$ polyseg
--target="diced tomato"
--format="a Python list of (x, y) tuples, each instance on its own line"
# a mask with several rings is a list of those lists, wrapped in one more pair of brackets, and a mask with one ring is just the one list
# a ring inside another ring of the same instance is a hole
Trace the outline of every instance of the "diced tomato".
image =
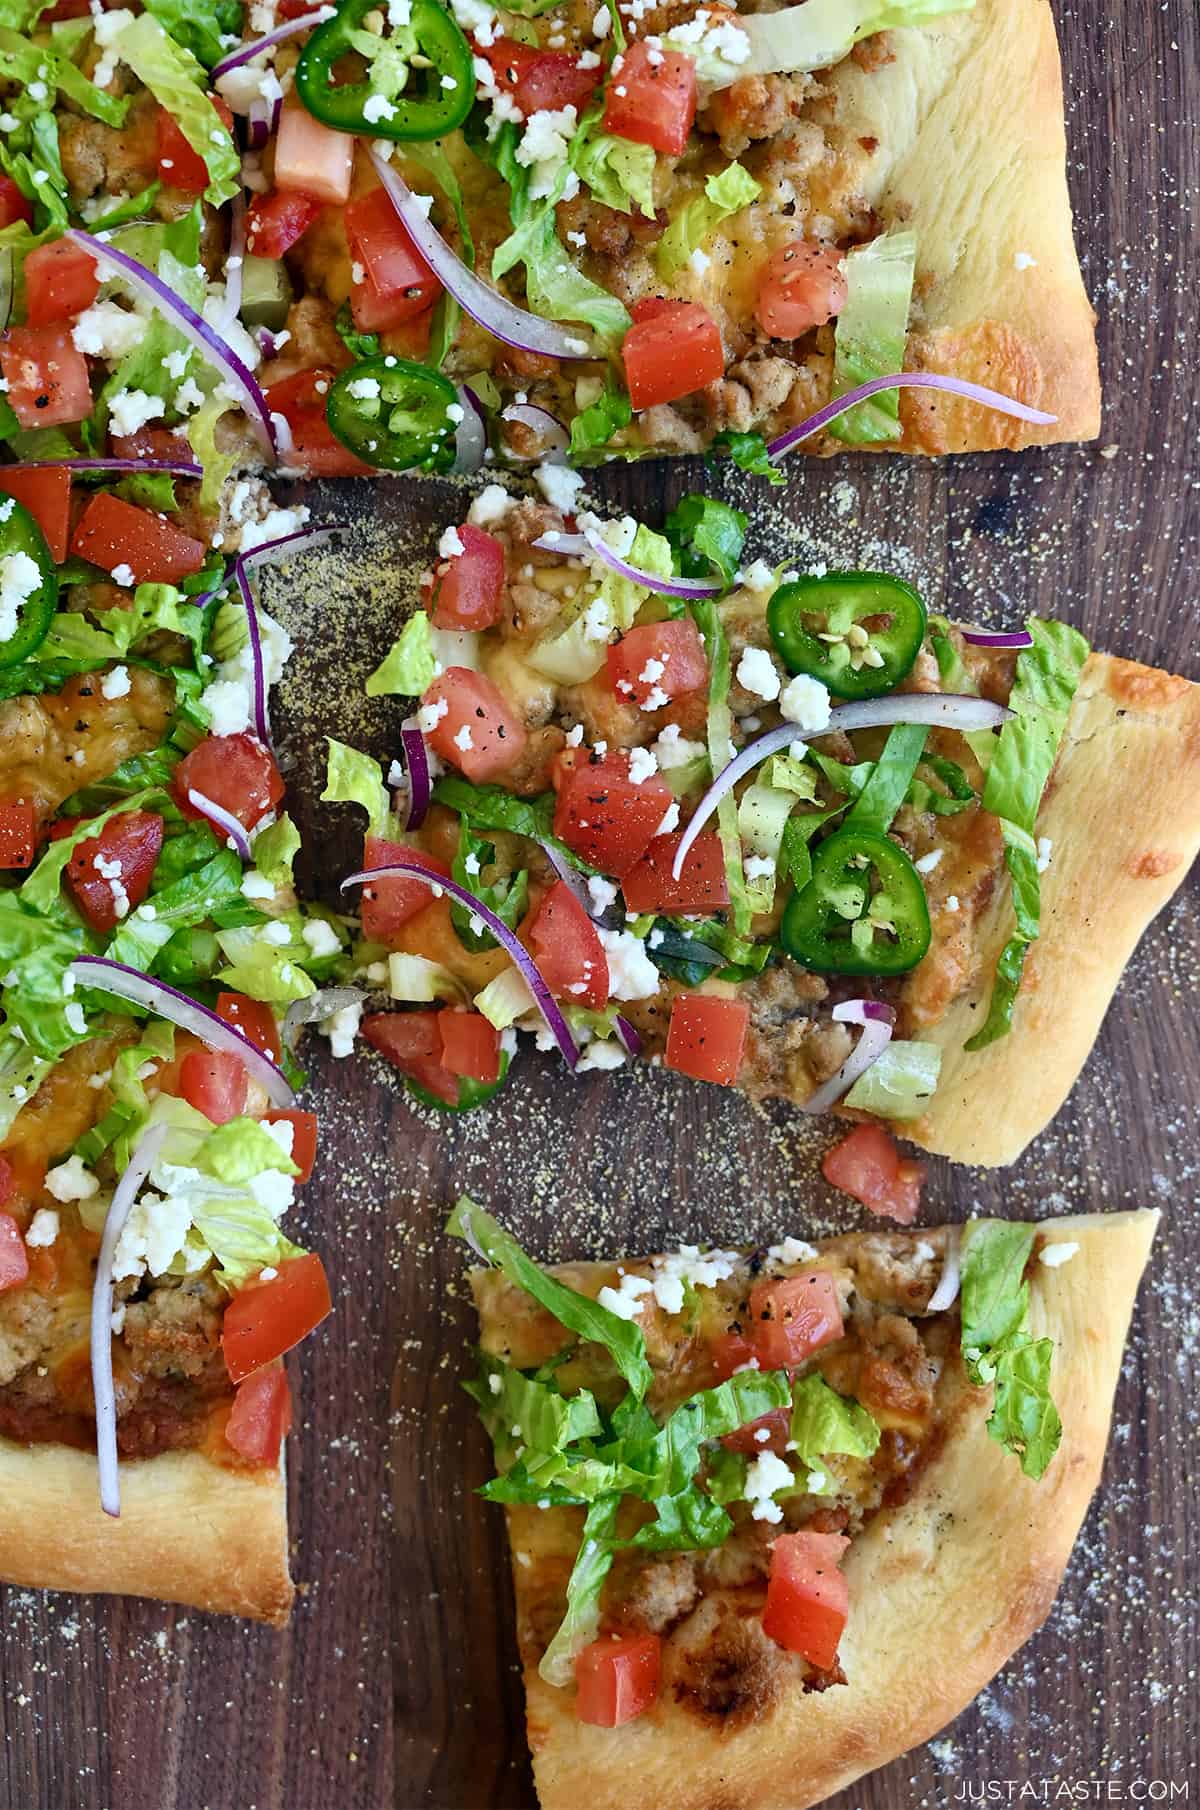
[(580, 114), (591, 100), (602, 72), (599, 66), (583, 68), (575, 55), (563, 50), (545, 50), (501, 37), (492, 46), (482, 47), (481, 53), (492, 66), (497, 86), (512, 97), (525, 115), (544, 110), (555, 111), (572, 104)]
[(117, 435), (109, 431), (109, 449), (114, 457), (141, 460), (171, 461), (180, 457), (180, 441), (170, 430), (162, 426), (145, 425), (131, 435)]
[(282, 1261), (272, 1279), (255, 1282), (235, 1295), (226, 1309), (222, 1328), (222, 1342), (228, 1374), (236, 1385), (295, 1346), (333, 1311), (328, 1280), (320, 1257), (313, 1253)]
[(220, 1125), (245, 1113), (248, 1097), (248, 1075), (243, 1062), (234, 1054), (216, 1050), (196, 1049), (186, 1053), (179, 1070), (179, 1093), (183, 1099), (215, 1124)]
[(609, 680), (619, 695), (643, 708), (657, 708), (668, 700), (707, 685), (708, 667), (702, 637), (690, 617), (634, 627), (606, 651)]
[[(400, 876), (382, 880), (362, 889), (360, 910), (363, 933), (367, 940), (390, 943), (405, 923), (428, 905), (433, 895), (429, 886), (419, 879)], [(364, 842), (364, 867), (370, 869), (384, 867), (398, 858), (413, 859), (432, 873), (444, 878), (450, 878), (450, 866), (438, 857), (417, 849), (368, 834)]]
[(11, 1215), (0, 1211), (0, 1293), (24, 1283), (28, 1279), (29, 1269), (27, 1249), (19, 1225)]
[(323, 203), (338, 206), (345, 205), (350, 195), (355, 139), (352, 134), (340, 132), (318, 121), (300, 104), (284, 107), (276, 135), (275, 148), (275, 181), (277, 188), (298, 191)]
[(294, 191), (275, 190), (265, 195), (255, 195), (247, 211), (246, 251), (264, 259), (278, 260), (300, 240), (322, 211), (322, 203), (310, 196)]
[(33, 223), (33, 205), (10, 176), (0, 176), (0, 229), (22, 220), (31, 227)]
[(668, 913), (703, 914), (725, 907), (729, 901), (728, 885), (721, 839), (715, 831), (702, 831), (689, 850), (678, 881), (673, 878), (673, 866), (682, 833), (654, 837), (640, 863), (621, 880), (627, 908), (637, 913), (656, 911)]
[(884, 1128), (876, 1124), (861, 1124), (826, 1154), (821, 1165), (826, 1181), (857, 1199), (872, 1212), (906, 1224), (912, 1223), (918, 1210), (926, 1169), (923, 1163), (902, 1157), (894, 1140)]
[(61, 239), (38, 246), (28, 253), (23, 267), (26, 290), (26, 318), (29, 326), (39, 326), (73, 319), (93, 304), (99, 292), (100, 278), (95, 259), (91, 254), (68, 239)]
[(838, 1564), (850, 1541), (844, 1535), (805, 1531), (777, 1536), (773, 1544), (766, 1600), (762, 1618), (763, 1631), (780, 1646), (803, 1655), (817, 1670), (830, 1671), (836, 1666), (839, 1642), (848, 1616), (849, 1599), (848, 1583)]
[(0, 466), (0, 492), (13, 497), (33, 515), (46, 539), (49, 550), (56, 563), (62, 563), (67, 557), (69, 536), (72, 475), (64, 466), (41, 468), (17, 465)]
[(75, 347), (67, 330), (53, 326), (11, 328), (0, 343), (0, 365), (7, 388), (5, 392), (21, 426), (28, 429), (73, 423), (82, 420), (91, 413), (93, 402), (86, 361)]
[(372, 469), (343, 446), (329, 426), (326, 414), (326, 398), (335, 374), (331, 368), (318, 367), (300, 371), (270, 386), (265, 392), (268, 410), (283, 417), (290, 434), (291, 446), (281, 454), (283, 464), (308, 476), (363, 476), (372, 474)]
[(637, 784), (629, 777), (629, 755), (609, 752), (600, 759), (579, 758), (559, 766), (559, 787), (554, 820), (554, 834), (589, 864), (621, 879), (639, 863), (674, 800), (669, 786), (655, 775)]
[(621, 1637), (603, 1637), (588, 1644), (575, 1659), (577, 1690), (576, 1713), (581, 1722), (609, 1728), (617, 1727), (641, 1715), (658, 1697), (662, 1644), (659, 1635), (648, 1633)]
[(428, 743), (440, 758), (461, 770), (472, 783), (486, 783), (512, 767), (523, 754), (528, 737), (524, 725), (494, 683), (482, 674), (465, 667), (451, 666), (427, 689), (422, 701), (424, 706), (445, 707), (432, 731), (427, 734)]
[(5, 1207), (13, 1195), (16, 1188), (16, 1175), (12, 1164), (5, 1155), (0, 1155), (0, 1208)]
[(276, 11), (276, 17), (280, 23), (289, 22), (304, 16), (313, 10), (310, 0), (278, 0)]
[(756, 310), (759, 323), (771, 338), (792, 339), (834, 318), (846, 304), (848, 291), (841, 252), (800, 240), (777, 249), (765, 267)]
[(71, 541), (71, 552), (112, 573), (126, 567), (134, 583), (174, 583), (201, 570), (207, 555), (205, 543), (184, 533), (162, 515), (134, 505), (103, 491), (91, 497), (76, 525)]
[(299, 1185), (310, 1180), (316, 1157), (318, 1141), (318, 1119), (316, 1114), (308, 1111), (278, 1109), (263, 1114), (263, 1122), (267, 1124), (289, 1123), (293, 1128), (293, 1140), (290, 1154), (300, 1173), (295, 1179)]
[[(164, 185), (191, 195), (202, 195), (209, 184), (210, 178), (204, 160), (184, 135), (172, 114), (165, 108), (160, 108), (156, 120), (156, 131), (158, 176)], [(226, 102), (219, 96), (210, 93), (208, 97), (226, 130), (232, 133), (233, 115)]]
[(447, 1008), (437, 1013), (441, 1042), (441, 1064), (454, 1075), (488, 1084), (496, 1082), (500, 1075), (500, 1032), (480, 1013)]
[(652, 147), (668, 156), (679, 156), (685, 150), (697, 110), (697, 83), (695, 59), (672, 49), (653, 53), (650, 46), (638, 38), (615, 61), (607, 90), (603, 130)]
[(754, 1348), (742, 1332), (730, 1328), (713, 1341), (710, 1354), (715, 1373), (719, 1381), (724, 1381), (737, 1372), (758, 1361)]
[(555, 881), (543, 898), (528, 928), (535, 961), (551, 992), (556, 998), (598, 1011), (606, 1007), (611, 986), (605, 950), (594, 924), (565, 881)]
[(216, 1012), (221, 1019), (238, 1031), (275, 1062), (279, 1062), (282, 1053), (278, 1028), (274, 1013), (269, 1005), (236, 992), (220, 991), (216, 1001)]
[(790, 1437), (791, 1408), (782, 1407), (773, 1410), (722, 1438), (720, 1443), (727, 1449), (750, 1457), (767, 1450), (782, 1457)]
[(795, 1369), (816, 1350), (842, 1337), (844, 1329), (835, 1279), (829, 1270), (818, 1270), (806, 1274), (759, 1282), (750, 1291), (747, 1333), (763, 1369)]
[(722, 378), (725, 364), (719, 328), (709, 313), (700, 303), (676, 302), (670, 308), (633, 324), (626, 333), (621, 349), (631, 401), (635, 410), (674, 401)]
[(437, 1012), (393, 1012), (369, 1015), (361, 1021), (361, 1033), (365, 1041), (377, 1050), (406, 1076), (449, 1105), (457, 1105), (459, 1096), (459, 1078), (444, 1067), (441, 1060), (442, 1040)]
[(248, 1461), (265, 1466), (278, 1464), (283, 1441), (292, 1425), (292, 1402), (288, 1382), (283, 1367), (263, 1368), (249, 1376), (237, 1389), (225, 1430), (226, 1442)]
[(223, 809), (250, 830), (283, 799), (285, 786), (274, 756), (253, 736), (245, 732), (234, 735), (205, 737), (178, 765), (172, 779), (172, 793), (185, 814), (193, 818), (204, 815), (189, 803), (188, 793), (193, 790)]
[(423, 601), (436, 628), (464, 632), (480, 631), (496, 625), (502, 615), (505, 566), (503, 546), (493, 536), (467, 522), (455, 530), (463, 550), (440, 560), (434, 569), (432, 581), (423, 591)]
[(351, 307), (356, 326), (363, 332), (385, 331), (431, 309), (443, 286), (417, 248), (383, 186), (351, 201), (344, 210), (344, 221), (353, 262), (363, 268), (364, 280), (355, 282), (351, 292)]
[(658, 296), (646, 296), (632, 303), (629, 310), (632, 320), (636, 323), (653, 320), (677, 308), (680, 304), (676, 299)]
[(0, 869), (24, 869), (32, 865), (37, 849), (37, 819), (34, 804), (18, 800), (0, 803)]
[(673, 1002), (664, 1061), (667, 1067), (696, 1079), (731, 1086), (735, 1084), (742, 1060), (750, 1013), (745, 1002), (695, 993), (679, 993)]
[(128, 913), (146, 898), (164, 839), (164, 821), (160, 814), (139, 810), (121, 812), (109, 819), (97, 836), (84, 839), (73, 849), (67, 864), (64, 881), (78, 910), (92, 928), (104, 934), (111, 933)]

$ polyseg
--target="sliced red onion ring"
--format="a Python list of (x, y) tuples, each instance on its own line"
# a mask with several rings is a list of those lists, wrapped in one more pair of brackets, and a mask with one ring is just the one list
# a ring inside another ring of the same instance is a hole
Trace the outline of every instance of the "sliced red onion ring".
[(277, 1065), (248, 1037), (207, 1008), (185, 994), (126, 965), (101, 957), (88, 955), (75, 958), (69, 970), (80, 984), (136, 1004), (198, 1037), (208, 1047), (238, 1056), (254, 1079), (264, 1088), (275, 1107), (286, 1108), (294, 1104), (294, 1091)]
[(268, 34), (241, 46), (212, 67), (209, 79), (214, 82), (227, 73), (247, 63), (281, 43), (314, 27), (332, 16), (336, 9), (331, 6), (322, 6), (285, 23)]
[(997, 632), (974, 630), (958, 625), (963, 640), (969, 644), (996, 649), (1025, 649), (1033, 646), (1033, 637), (1028, 630)]
[(246, 570), (268, 563), (276, 563), (307, 547), (313, 547), (327, 543), (343, 530), (337, 524), (316, 524), (259, 544), (237, 555), (236, 562)]
[(191, 788), (187, 792), (188, 802), (224, 833), (244, 863), (251, 864), (253, 857), (246, 829), (237, 818), (203, 793)]
[(448, 291), (471, 318), (504, 343), (529, 352), (560, 359), (575, 359), (593, 356), (590, 345), (578, 329), (574, 334), (559, 324), (541, 318), (517, 306), (466, 267), (425, 214), (405, 182), (372, 144), (367, 148), (380, 179), (411, 238)]
[(258, 738), (268, 750), (272, 746), (270, 729), (266, 677), (257, 610), (250, 586), (245, 563), (240, 556), (235, 561), (235, 577), (246, 612), (253, 678), (254, 723)]
[(629, 1055), (635, 1057), (641, 1054), (643, 1047), (643, 1040), (640, 1034), (630, 1021), (622, 1015), (618, 1014), (615, 1019), (615, 1028), (619, 1040)]
[(941, 1277), (928, 1303), (927, 1311), (931, 1313), (946, 1311), (956, 1301), (960, 1287), (960, 1265), (961, 1231), (958, 1226), (947, 1228), (946, 1246)]
[(103, 1512), (116, 1519), (120, 1514), (119, 1466), (116, 1433), (116, 1404), (112, 1360), (113, 1271), (116, 1248), (138, 1192), (156, 1160), (169, 1127), (161, 1123), (148, 1129), (137, 1143), (114, 1192), (104, 1223), (92, 1295), (90, 1345), (95, 1412), (100, 1501)]
[(240, 396), (246, 415), (267, 459), (273, 463), (277, 452), (275, 429), (266, 399), (248, 368), (216, 332), (156, 274), (114, 246), (76, 228), (69, 228), (64, 236), (89, 253), (101, 265), (113, 266), (123, 280), (163, 310), (207, 364), (220, 372)]
[(514, 403), (501, 410), (501, 420), (518, 422), (540, 437), (542, 450), (532, 455), (522, 455), (510, 452), (511, 457), (546, 463), (562, 463), (569, 443), (569, 435), (565, 427), (553, 414), (537, 405)]
[(242, 300), (244, 264), (246, 252), (246, 207), (244, 193), (240, 188), (231, 201), (229, 246), (227, 257), (225, 294), (221, 311), (221, 325), (226, 328), (238, 318)]
[(254, 337), (264, 361), (272, 359), (277, 355), (278, 347), (275, 335), (269, 328), (261, 327), (255, 331)]
[(551, 841), (547, 839), (538, 843), (559, 880), (563, 882), (581, 907), (589, 917), (594, 919), (601, 915), (597, 910), (584, 878), (571, 864)]
[(890, 1007), (870, 1000), (851, 1000), (833, 1008), (832, 1016), (835, 1021), (862, 1024), (863, 1030), (857, 1044), (837, 1072), (818, 1088), (799, 1108), (803, 1113), (814, 1115), (823, 1113), (846, 1093), (857, 1079), (877, 1060), (893, 1037), (894, 1013)]
[(832, 401), (768, 445), (768, 452), (771, 458), (781, 457), (802, 441), (812, 436), (865, 399), (882, 391), (901, 388), (927, 388), (959, 395), (1014, 418), (1036, 425), (1051, 425), (1058, 419), (1055, 415), (1032, 407), (1000, 393), (966, 380), (931, 372), (904, 372), (871, 379)]
[(368, 996), (364, 989), (346, 986), (323, 988), (308, 996), (294, 1001), (288, 1008), (282, 1025), (281, 1036), (285, 1047), (294, 1052), (300, 1031), (305, 1025), (322, 1020), (346, 1008), (363, 1003)]
[(202, 466), (192, 461), (106, 458), (70, 458), (61, 460), (23, 460), (19, 462), (23, 469), (63, 469), (82, 472), (90, 471), (120, 474), (135, 474), (148, 473), (198, 479), (203, 476)]
[(282, 97), (277, 95), (271, 102), (256, 96), (251, 102), (247, 116), (247, 148), (252, 151), (261, 151), (278, 127), (282, 106)]
[(619, 576), (656, 594), (685, 599), (718, 595), (724, 588), (720, 582), (674, 576), (667, 578), (640, 569), (618, 555), (597, 531), (591, 530), (577, 534), (550, 530), (531, 543), (537, 548), (571, 557), (584, 557), (589, 553), (594, 554)]
[(475, 895), (452, 879), (433, 873), (416, 858), (392, 861), (383, 866), (354, 873), (342, 882), (342, 891), (354, 885), (367, 885), (390, 877), (413, 877), (430, 886), (436, 894), (442, 890), (480, 918), (490, 933), (505, 950), (521, 973), (568, 1066), (573, 1069), (578, 1062), (579, 1052), (568, 1024), (534, 961), (510, 928)]
[(401, 726), (400, 737), (409, 790), (409, 803), (405, 829), (411, 831), (418, 829), (425, 819), (431, 800), (431, 779), (427, 749), (423, 735), (414, 719), (409, 719)]
[(452, 472), (457, 475), (470, 475), (482, 465), (487, 448), (486, 416), (478, 397), (467, 385), (459, 384), (457, 388), (459, 403), (464, 415), (456, 428), (456, 454)]
[(804, 731), (799, 725), (784, 723), (745, 746), (711, 783), (682, 835), (673, 866), (673, 878), (679, 880), (687, 853), (723, 796), (743, 777), (770, 756), (797, 741), (807, 742), (822, 735), (900, 723), (926, 724), (967, 733), (998, 727), (1013, 714), (1008, 708), (977, 697), (956, 694), (894, 693), (887, 697), (835, 706), (825, 729)]

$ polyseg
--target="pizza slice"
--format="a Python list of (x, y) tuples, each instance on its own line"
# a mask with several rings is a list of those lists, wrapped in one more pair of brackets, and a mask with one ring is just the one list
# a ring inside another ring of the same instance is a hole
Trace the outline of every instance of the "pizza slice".
[(856, 1232), (812, 1245), (795, 1238), (747, 1252), (696, 1249), (648, 1259), (539, 1268), (481, 1208), (461, 1200), (449, 1225), (495, 1268), (471, 1274), (482, 1330), (479, 1379), (468, 1385), (495, 1444), (498, 1475), (481, 1493), (507, 1507), (530, 1746), (542, 1810), (729, 1801), (775, 1810), (803, 1810), (932, 1736), (966, 1706), (1047, 1616), (1100, 1474), (1126, 1331), (1158, 1216), (1150, 1211), (1075, 1217), (1031, 1225), (977, 1220), (959, 1228)]
[[(367, 688), (420, 697), (400, 736), (409, 773), (393, 807), (380, 767), (335, 745), (326, 795), (366, 806), (359, 967), (406, 1009), (368, 1014), (363, 1032), (427, 1100), (462, 1109), (494, 1095), (522, 1032), (559, 1051), (576, 1073), (644, 1058), (696, 1079), (881, 1122), (931, 1150), (985, 1165), (1012, 1162), (1067, 1098), (1139, 935), (1182, 880), (1200, 844), (1200, 803), (1192, 778), (1200, 689), (1181, 678), (1091, 650), (1073, 627), (1045, 620), (986, 631), (933, 614), (912, 586), (888, 573), (773, 568), (747, 555), (745, 517), (718, 500), (688, 496), (662, 531), (514, 499), (492, 485), (441, 541), (421, 602)], [(872, 1124), (861, 1129), (829, 1178), (911, 1218), (918, 1174)]]
[[(100, 459), (0, 469), (0, 1361), (0, 1579), (26, 1585), (139, 1594), (283, 1622), (291, 1600), (282, 1448), (292, 1409), (281, 1357), (330, 1311), (324, 1266), (280, 1225), (314, 1162), (317, 1118), (296, 1106), (292, 1026), (322, 1016), (346, 938), (335, 914), (297, 903), (291, 869), (299, 844), (271, 740), (267, 697), (291, 643), (254, 597), (253, 566), (279, 554), (280, 522), (260, 482), (241, 484), (237, 508), (206, 502), (199, 470), (178, 461)], [(285, 553), (306, 538), (293, 519)]]
[(585, 462), (714, 449), (779, 482), (774, 457), (796, 445), (824, 454), (844, 445), (932, 454), (1088, 438), (1097, 432), (1099, 397), (1092, 317), (1072, 246), (1058, 52), (1048, 0), (826, 0), (742, 9), (700, 0), (495, 8), (484, 0), (341, 0), (332, 13), (263, 3), (247, 11), (241, 38), (191, 10), (117, 8), (47, 25), (35, 0), (16, 0), (0, 67), (7, 150), (0, 205), (9, 307), (0, 359), (6, 388), (0, 435), (22, 460), (105, 453), (199, 462), (214, 483), (232, 465), (325, 475), (476, 469), (491, 458)]

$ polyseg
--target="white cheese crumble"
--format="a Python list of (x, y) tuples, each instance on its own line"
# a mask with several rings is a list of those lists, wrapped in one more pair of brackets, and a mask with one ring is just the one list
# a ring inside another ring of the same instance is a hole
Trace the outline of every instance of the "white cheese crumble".
[[(557, 110), (541, 109), (531, 115), (515, 152), (516, 162), (532, 170), (529, 191), (530, 199), (545, 198), (555, 192), (561, 180), (570, 145), (578, 123), (576, 106), (569, 104)], [(561, 199), (570, 201), (579, 189), (579, 177), (572, 171), (568, 171)]]
[(1040, 1252), (1040, 1262), (1050, 1268), (1058, 1268), (1071, 1260), (1078, 1252), (1080, 1247), (1077, 1241), (1063, 1241), (1046, 1245)]
[(457, 527), (451, 526), (444, 531), (439, 542), (438, 552), (442, 559), (449, 559), (459, 557), (465, 554), (466, 549)]
[(756, 647), (747, 647), (743, 652), (736, 671), (737, 682), (746, 690), (768, 702), (773, 702), (779, 697), (781, 688), (780, 676), (768, 650)]
[(9, 641), (18, 628), (22, 606), (39, 590), (41, 583), (41, 572), (36, 562), (26, 552), (18, 551), (5, 555), (0, 561), (0, 641)]
[(630, 751), (628, 773), (631, 784), (640, 785), (657, 773), (658, 765), (654, 753), (647, 747), (636, 747)]
[(634, 1000), (651, 997), (658, 992), (660, 983), (659, 971), (647, 956), (643, 941), (628, 931), (612, 931), (597, 927), (597, 932), (605, 951), (609, 971), (610, 997), (622, 1000)]
[(119, 437), (127, 437), (135, 434), (151, 420), (162, 418), (165, 413), (165, 405), (162, 398), (137, 389), (127, 390), (118, 391), (111, 399), (109, 411), (111, 431)]
[(1052, 857), (1053, 843), (1051, 838), (1043, 836), (1037, 839), (1037, 871), (1041, 873), (1046, 871), (1050, 866)]
[(484, 488), (470, 506), (467, 519), (471, 524), (490, 529), (502, 523), (514, 506), (514, 498), (498, 483), (491, 483)]
[(816, 1248), (806, 1241), (788, 1235), (781, 1243), (768, 1248), (767, 1256), (769, 1263), (784, 1265), (809, 1262), (817, 1256)]
[(334, 1013), (317, 1027), (329, 1038), (332, 1055), (337, 1059), (351, 1056), (359, 1027), (362, 1011), (362, 1003), (354, 1003)]
[(584, 476), (563, 466), (542, 464), (534, 472), (534, 478), (547, 502), (565, 515), (574, 512), (579, 494), (584, 485)]
[(315, 958), (335, 955), (340, 951), (341, 943), (336, 932), (326, 919), (312, 919), (304, 924), (301, 932), (302, 938)]
[(915, 870), (923, 875), (933, 872), (943, 859), (944, 850), (940, 848), (936, 848), (918, 859), (914, 863)]
[(617, 1069), (625, 1065), (627, 1059), (625, 1049), (614, 1039), (594, 1039), (583, 1051), (576, 1065), (576, 1073), (588, 1070), (604, 1071)]
[(658, 1256), (653, 1259), (655, 1273), (653, 1286), (656, 1301), (668, 1314), (679, 1314), (683, 1308), (686, 1288), (712, 1287), (731, 1276), (740, 1260), (738, 1253), (716, 1249), (702, 1253), (699, 1246), (683, 1245), (678, 1252)]
[(643, 1276), (621, 1271), (618, 1287), (605, 1286), (598, 1292), (597, 1299), (598, 1303), (623, 1319), (632, 1320), (638, 1317), (644, 1305), (643, 1297), (651, 1292), (653, 1284)]
[(100, 299), (77, 317), (72, 329), (72, 341), (80, 353), (116, 364), (135, 348), (145, 335), (147, 323), (143, 316), (110, 300)]
[(100, 688), (102, 695), (110, 701), (129, 695), (131, 684), (128, 669), (125, 665), (119, 664), (110, 669), (102, 678)]
[(820, 681), (807, 674), (800, 674), (791, 679), (780, 695), (779, 702), (780, 712), (786, 720), (794, 722), (808, 734), (819, 733), (828, 727), (831, 711), (829, 691)]
[(663, 727), (653, 745), (653, 750), (660, 769), (665, 772), (682, 767), (705, 755), (705, 744), (683, 738), (679, 725), (670, 723)]
[(769, 1452), (762, 1452), (748, 1463), (745, 1486), (745, 1498), (751, 1505), (752, 1519), (778, 1524), (783, 1518), (783, 1508), (772, 1499), (775, 1491), (791, 1486), (795, 1481), (790, 1467), (779, 1457)]
[(73, 1155), (47, 1172), (45, 1180), (46, 1190), (56, 1199), (63, 1203), (93, 1198), (99, 1191), (100, 1184), (96, 1176), (86, 1168), (78, 1155)]
[(42, 1208), (35, 1212), (25, 1236), (27, 1246), (40, 1248), (52, 1246), (56, 1242), (60, 1228), (60, 1216), (54, 1209)]
[(616, 885), (599, 875), (589, 876), (587, 883), (587, 888), (594, 910), (599, 914), (611, 907), (615, 901), (618, 889)]

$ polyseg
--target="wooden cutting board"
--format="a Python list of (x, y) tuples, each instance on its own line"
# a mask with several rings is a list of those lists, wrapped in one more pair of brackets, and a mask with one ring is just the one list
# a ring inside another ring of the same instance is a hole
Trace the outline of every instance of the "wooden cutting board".
[[(457, 1121), (415, 1113), (373, 1063), (313, 1060), (312, 1102), (322, 1114), (323, 1148), (300, 1231), (327, 1253), (340, 1312), (296, 1364), (299, 1434), (291, 1441), (294, 1566), (304, 1591), (286, 1635), (156, 1605), (0, 1590), (0, 1810), (521, 1810), (532, 1806), (500, 1516), (471, 1495), (486, 1473), (485, 1443), (458, 1385), (473, 1332), (458, 1254), (440, 1236), (447, 1203), (464, 1187), (490, 1203), (540, 1257), (665, 1247), (704, 1236), (720, 1242), (856, 1224), (851, 1204), (813, 1179), (823, 1137), (786, 1110), (758, 1114), (742, 1101), (663, 1075), (568, 1078), (550, 1058), (523, 1057), (498, 1109)], [(1099, 310), (1108, 402), (1101, 441), (1086, 449), (907, 466), (883, 458), (794, 467), (786, 492), (723, 484), (724, 494), (756, 512), (754, 551), (818, 559), (889, 568), (914, 578), (934, 606), (1000, 623), (1031, 609), (1067, 615), (1106, 648), (1198, 676), (1200, 229), (1200, 32), (1194, 0), (1125, 7), (1073, 0), (1059, 11), (1067, 71), (1071, 168), (1087, 282)], [(1194, 879), (1151, 932), (1133, 963), (1087, 1072), (1055, 1126), (1011, 1172), (991, 1176), (933, 1163), (924, 1208), (930, 1222), (978, 1211), (1023, 1216), (1151, 1203), (1165, 1209), (1164, 1227), (1136, 1317), (1103, 1485), (1048, 1626), (942, 1738), (836, 1799), (838, 1810), (917, 1810), (991, 1792), (994, 1801), (1106, 1801), (1155, 1779), (1198, 1793), (1196, 1399), (1200, 1349), (1197, 1226), (1200, 928)], [(316, 513), (356, 523), (348, 553), (273, 583), (270, 598), (301, 645), (278, 715), (313, 882), (328, 899), (354, 857), (353, 813), (316, 805), (323, 730), (394, 752), (399, 706), (360, 698), (438, 526), (462, 516), (453, 486), (396, 482), (371, 487), (371, 509), (328, 486)], [(696, 464), (605, 472), (596, 494), (655, 520), (679, 495), (710, 483)]]

